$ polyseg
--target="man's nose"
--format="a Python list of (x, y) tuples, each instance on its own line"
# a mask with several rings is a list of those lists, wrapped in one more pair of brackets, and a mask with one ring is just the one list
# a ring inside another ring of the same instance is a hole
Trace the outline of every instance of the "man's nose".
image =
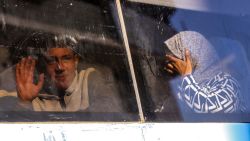
[(60, 60), (59, 59), (56, 63), (56, 70), (64, 71), (62, 70), (64, 70), (64, 66), (62, 61)]

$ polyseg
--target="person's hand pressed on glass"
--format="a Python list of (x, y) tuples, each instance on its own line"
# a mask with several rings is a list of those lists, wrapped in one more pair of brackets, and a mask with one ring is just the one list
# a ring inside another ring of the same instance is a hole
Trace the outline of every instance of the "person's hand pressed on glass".
[(166, 58), (168, 62), (166, 66), (165, 67), (166, 71), (171, 74), (177, 73), (181, 75), (181, 76), (185, 76), (191, 74), (192, 72), (192, 65), (190, 51), (187, 49), (185, 49), (185, 59), (183, 60), (173, 56), (174, 55), (166, 55)]
[(31, 57), (30, 56), (26, 58), (22, 58), (20, 62), (16, 65), (16, 84), (18, 96), (22, 101), (31, 101), (36, 98), (43, 85), (44, 81), (44, 74), (40, 74), (39, 77), (38, 83), (36, 85), (34, 82), (34, 73), (36, 61)]

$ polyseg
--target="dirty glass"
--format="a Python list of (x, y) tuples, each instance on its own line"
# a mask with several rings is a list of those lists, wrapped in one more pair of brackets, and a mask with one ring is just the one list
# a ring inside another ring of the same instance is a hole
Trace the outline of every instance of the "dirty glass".
[(165, 121), (170, 122), (174, 121), (189, 122), (211, 121), (230, 122), (249, 122), (249, 88), (249, 61), (250, 57), (249, 42), (249, 32), (248, 28), (249, 20), (249, 12), (236, 7), (235, 11), (227, 10), (234, 6), (227, 3), (221, 3), (206, 1), (195, 3), (179, 1), (167, 1), (164, 3), (160, 1), (155, 1), (135, 2), (131, 1), (122, 1), (123, 11), (128, 38), (133, 60), (143, 110), (146, 121)]
[(23, 1), (17, 0), (1, 0), (0, 5), (0, 90), (1, 95), (0, 102), (0, 121), (139, 121), (139, 116), (134, 91), (122, 38), (120, 26), (114, 1), (106, 0), (27, 0)]

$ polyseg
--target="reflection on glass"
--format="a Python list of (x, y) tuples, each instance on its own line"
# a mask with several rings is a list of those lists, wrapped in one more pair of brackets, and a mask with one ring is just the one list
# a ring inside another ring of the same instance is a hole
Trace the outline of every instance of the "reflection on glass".
[(59, 120), (82, 121), (87, 120), (116, 121), (139, 120), (138, 111), (132, 84), (131, 83), (127, 61), (120, 33), (120, 29), (116, 15), (113, 1), (89, 1), (85, 2), (77, 1), (39, 1), (35, 2), (31, 1), (21, 2), (13, 0), (9, 1), (3, 1), (0, 12), (2, 17), (1, 26), (0, 44), (3, 55), (1, 59), (0, 89), (1, 120), (18, 121), (34, 121)]
[[(219, 58), (212, 45), (202, 35), (196, 32), (188, 31), (184, 31), (186, 32), (181, 32), (167, 40), (166, 44), (174, 56), (168, 56), (167, 58), (169, 61), (167, 65), (167, 69), (171, 71), (177, 71), (177, 73), (181, 74), (183, 78), (176, 78), (181, 82), (176, 82), (171, 86), (175, 89), (177, 89), (174, 93), (179, 95), (175, 96), (182, 102), (181, 104), (184, 109), (199, 113), (236, 113), (245, 112), (244, 98), (242, 100), (242, 94), (240, 91), (240, 86), (238, 81), (235, 76), (230, 73), (230, 68), (226, 67), (224, 62), (219, 62)], [(184, 110), (182, 110), (184, 115)]]
[(133, 60), (135, 64), (138, 83), (146, 119), (150, 121), (248, 121), (249, 111), (249, 79), (249, 58), (248, 41), (245, 40), (249, 35), (246, 24), (247, 22), (242, 20), (240, 16), (236, 16), (216, 14), (213, 9), (209, 9), (210, 13), (181, 9), (167, 7), (126, 1), (123, 5), (124, 14), (128, 36), (130, 43), (130, 47), (133, 52)]
[[(172, 36), (177, 32), (172, 28), (168, 19), (171, 18), (173, 13), (174, 13), (175, 9), (165, 7), (141, 4), (137, 3), (127, 2), (123, 2), (123, 10), (128, 36), (129, 43), (132, 55), (134, 65), (136, 73), (136, 77), (138, 82), (139, 91), (143, 107), (144, 115), (146, 116), (146, 120), (152, 121), (156, 120), (173, 121), (178, 121), (181, 117), (180, 118), (178, 107), (173, 95), (171, 95), (171, 89), (169, 81), (173, 78), (165, 73), (164, 69), (165, 57), (165, 53), (169, 52), (164, 45), (164, 41)], [(165, 104), (166, 108), (162, 112), (162, 105)]]

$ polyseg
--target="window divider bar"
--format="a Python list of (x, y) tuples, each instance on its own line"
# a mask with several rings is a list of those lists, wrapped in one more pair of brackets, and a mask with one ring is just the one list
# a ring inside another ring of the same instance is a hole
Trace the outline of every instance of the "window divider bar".
[(137, 83), (134, 69), (133, 65), (132, 58), (129, 45), (126, 29), (124, 20), (121, 6), (120, 0), (116, 0), (116, 6), (118, 14), (120, 24), (122, 32), (123, 38), (124, 43), (126, 51), (128, 61), (131, 75), (134, 89), (137, 103), (138, 108), (139, 112), (139, 114), (141, 122), (145, 122), (144, 116), (143, 113), (142, 106), (139, 93), (138, 87)]

